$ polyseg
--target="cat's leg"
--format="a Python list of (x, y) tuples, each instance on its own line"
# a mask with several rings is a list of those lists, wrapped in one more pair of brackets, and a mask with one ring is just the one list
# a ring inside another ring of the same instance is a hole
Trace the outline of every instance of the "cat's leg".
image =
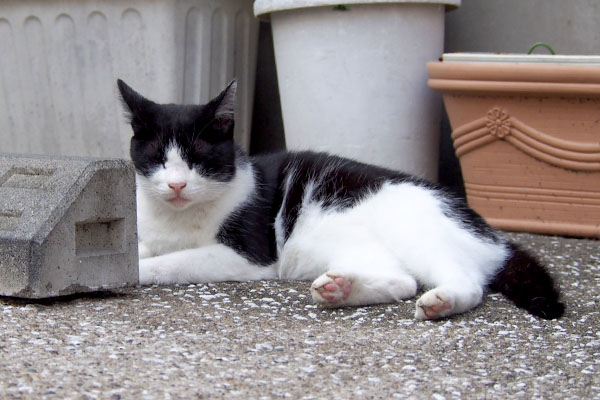
[(310, 289), (314, 301), (321, 306), (328, 307), (356, 306), (374, 304), (390, 303), (415, 296), (417, 289), (417, 284), (413, 277), (400, 273), (386, 275), (373, 275), (366, 272), (362, 273), (340, 270), (330, 270), (319, 277), (313, 282)]
[(475, 307), (481, 303), (483, 295), (483, 289), (482, 285), (465, 276), (456, 275), (450, 279), (440, 280), (437, 285), (423, 294), (416, 302), (415, 318), (419, 320), (436, 319), (455, 314), (462, 313)]
[(152, 256), (152, 251), (151, 251), (149, 246), (142, 242), (139, 242), (138, 245), (138, 256), (140, 259), (147, 258)]
[(353, 306), (397, 302), (402, 299), (414, 297), (417, 290), (417, 283), (415, 279), (403, 271), (397, 259), (382, 246), (374, 243), (350, 249), (345, 249), (343, 256), (333, 257), (329, 264), (330, 269), (315, 280), (311, 286), (311, 293), (314, 300), (317, 304), (328, 307)]
[(395, 302), (401, 299), (414, 297), (417, 289), (417, 281), (404, 271), (401, 260), (383, 244), (380, 236), (361, 218), (357, 218), (347, 212), (324, 212), (320, 210), (310, 209), (298, 222), (290, 239), (286, 242), (280, 255), (279, 274), (282, 279), (313, 279), (310, 293), (317, 304), (328, 307), (353, 306)]
[(269, 279), (277, 278), (275, 266), (260, 266), (253, 264), (230, 248), (220, 244), (216, 244), (194, 249), (190, 249), (174, 252), (159, 256), (141, 259), (139, 263), (139, 277), (141, 285), (154, 284), (174, 284), (201, 283), (225, 281), (243, 281)]

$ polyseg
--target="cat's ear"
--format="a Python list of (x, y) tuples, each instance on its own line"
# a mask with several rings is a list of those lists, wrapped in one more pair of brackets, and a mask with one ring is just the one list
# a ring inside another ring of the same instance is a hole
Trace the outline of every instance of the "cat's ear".
[(229, 84), (222, 92), (211, 101), (214, 107), (214, 118), (212, 122), (212, 130), (218, 134), (222, 139), (230, 139), (233, 137), (237, 85), (237, 80), (233, 79)]
[(215, 117), (221, 118), (224, 117), (233, 119), (234, 118), (236, 98), (237, 86), (237, 80), (233, 79), (228, 85), (215, 99), (219, 99), (219, 103), (215, 112)]
[(128, 114), (129, 119), (136, 135), (138, 133), (136, 128), (141, 128), (145, 126), (149, 115), (155, 103), (145, 98), (134, 90), (123, 81), (118, 78), (117, 83), (121, 96), (122, 102)]

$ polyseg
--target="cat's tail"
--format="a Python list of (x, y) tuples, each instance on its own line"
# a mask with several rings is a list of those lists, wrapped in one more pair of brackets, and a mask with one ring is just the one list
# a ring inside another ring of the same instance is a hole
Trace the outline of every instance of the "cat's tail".
[(489, 285), (490, 289), (501, 293), (517, 305), (532, 314), (545, 319), (553, 319), (561, 317), (564, 312), (565, 307), (563, 303), (559, 302), (559, 293), (550, 274), (546, 270), (534, 257), (513, 243), (508, 244), (513, 255), (508, 259), (503, 268), (498, 272)]

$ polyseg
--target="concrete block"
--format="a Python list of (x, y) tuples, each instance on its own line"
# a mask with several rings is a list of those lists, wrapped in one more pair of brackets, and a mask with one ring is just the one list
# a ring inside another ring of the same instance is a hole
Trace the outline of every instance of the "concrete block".
[(134, 168), (128, 161), (115, 159), (99, 159), (0, 154), (0, 295), (30, 298), (44, 298), (130, 285), (138, 283), (138, 262)]

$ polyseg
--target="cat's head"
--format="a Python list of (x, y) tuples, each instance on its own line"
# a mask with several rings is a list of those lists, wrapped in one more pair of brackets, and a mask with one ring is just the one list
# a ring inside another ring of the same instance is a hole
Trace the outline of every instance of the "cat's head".
[(131, 140), (130, 154), (138, 175), (138, 186), (153, 198), (163, 202), (175, 209), (184, 209), (193, 204), (216, 200), (234, 177), (236, 169), (236, 148), (233, 141), (235, 96), (237, 85), (235, 79), (217, 96), (205, 105), (196, 105), (158, 104), (145, 98), (119, 79), (118, 85), (134, 134)]

